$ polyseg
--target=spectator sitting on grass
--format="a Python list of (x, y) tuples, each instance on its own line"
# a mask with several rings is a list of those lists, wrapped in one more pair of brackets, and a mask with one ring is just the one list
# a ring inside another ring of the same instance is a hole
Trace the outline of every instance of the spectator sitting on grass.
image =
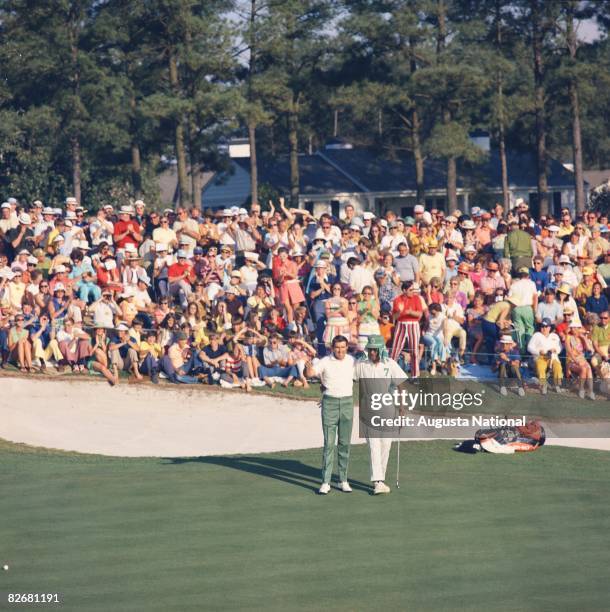
[(214, 332), (209, 335), (209, 344), (202, 349), (198, 354), (198, 366), (202, 368), (203, 372), (206, 376), (208, 384), (212, 384), (219, 383), (221, 379), (221, 375), (224, 371), (223, 363), (229, 356), (227, 349), (221, 342), (221, 337), (219, 333)]
[(196, 361), (188, 344), (188, 336), (183, 332), (180, 331), (175, 334), (175, 340), (168, 349), (167, 354), (160, 360), (160, 368), (172, 383), (195, 384), (199, 382), (199, 378), (196, 375)]
[(542, 395), (546, 395), (547, 391), (547, 370), (550, 368), (552, 372), (553, 380), (557, 393), (561, 393), (561, 382), (563, 374), (559, 356), (562, 350), (562, 346), (559, 336), (552, 332), (552, 321), (547, 318), (542, 320), (539, 331), (534, 333), (528, 344), (528, 352), (533, 356), (536, 375), (540, 382)]
[(109, 362), (109, 347), (110, 341), (107, 335), (105, 326), (98, 326), (95, 328), (92, 346), (91, 357), (89, 363), (89, 368), (102, 374), (110, 384), (112, 386), (118, 383), (118, 375), (116, 375), (108, 368)]
[(267, 338), (256, 330), (245, 326), (242, 330), (235, 335), (234, 341), (241, 343), (244, 351), (244, 355), (248, 371), (248, 375), (252, 382), (253, 386), (262, 386), (264, 383), (258, 377), (260, 362), (258, 358), (259, 348), (264, 347), (267, 342)]
[(31, 345), (29, 341), (29, 333), (24, 324), (24, 314), (18, 314), (15, 318), (15, 324), (10, 330), (8, 336), (8, 350), (10, 354), (10, 359), (17, 362), (20, 371), (24, 373), (32, 371), (32, 358)]
[(130, 372), (136, 380), (142, 380), (143, 378), (138, 369), (139, 358), (137, 345), (129, 335), (129, 327), (121, 322), (117, 327), (118, 338), (109, 344), (109, 354), (114, 378), (118, 379), (120, 371)]
[(264, 365), (259, 365), (258, 377), (265, 381), (266, 384), (272, 388), (275, 386), (275, 378), (280, 378), (283, 386), (287, 388), (292, 380), (299, 377), (298, 368), (294, 365), (289, 365), (289, 359), (290, 351), (287, 346), (283, 345), (279, 334), (274, 334), (270, 337), (269, 346), (263, 349), (263, 359)]
[(237, 386), (245, 390), (246, 392), (250, 392), (252, 388), (248, 367), (243, 348), (238, 342), (232, 340), (226, 343), (226, 357), (222, 363), (223, 371), (220, 375), (219, 384), (224, 388), (232, 388)]
[(139, 345), (140, 372), (145, 375), (148, 375), (153, 383), (157, 384), (159, 380), (160, 359), (163, 355), (163, 350), (157, 339), (157, 334), (155, 330), (150, 329), (143, 332), (141, 336), (142, 339)]
[(288, 333), (288, 344), (291, 351), (289, 357), (288, 364), (297, 366), (298, 374), (298, 379), (295, 379), (294, 386), (299, 387), (308, 388), (309, 385), (304, 373), (305, 369), (305, 364), (313, 359), (317, 354), (314, 347), (303, 339), (298, 333), (293, 331)]
[(496, 352), (496, 363), (498, 370), (498, 374), (500, 385), (500, 394), (506, 397), (507, 393), (506, 382), (507, 378), (514, 377), (518, 382), (518, 393), (521, 398), (525, 395), (525, 391), (520, 368), (521, 364), (520, 359), (520, 354), (516, 344), (510, 335), (505, 334), (501, 337)]
[(89, 335), (75, 324), (72, 318), (66, 318), (64, 322), (63, 328), (57, 331), (56, 338), (65, 363), (75, 372), (85, 372), (85, 364), (91, 353), (91, 340)]

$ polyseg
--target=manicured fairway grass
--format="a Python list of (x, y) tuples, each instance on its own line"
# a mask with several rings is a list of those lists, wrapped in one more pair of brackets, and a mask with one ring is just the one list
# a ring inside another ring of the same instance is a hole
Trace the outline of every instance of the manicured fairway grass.
[[(401, 489), (384, 498), (369, 496), (366, 446), (353, 447), (351, 477), (355, 490), (350, 496), (334, 490), (328, 497), (316, 496), (320, 450), (253, 456), (175, 460), (165, 459), (116, 459), (32, 450), (1, 442), (0, 446), (0, 563), (9, 563), (10, 571), (0, 573), (0, 592), (63, 592), (67, 610), (459, 610), (607, 610), (610, 599), (610, 453), (549, 447), (532, 454), (515, 456), (465, 455), (453, 451), (451, 441), (402, 444)], [(395, 473), (394, 449), (390, 460), (392, 481)]]

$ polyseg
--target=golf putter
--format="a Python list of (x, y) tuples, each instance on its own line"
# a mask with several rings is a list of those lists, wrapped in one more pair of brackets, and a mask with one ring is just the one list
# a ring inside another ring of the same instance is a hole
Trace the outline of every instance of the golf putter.
[(397, 459), (396, 480), (396, 489), (400, 489), (399, 479), (400, 465), (400, 427), (399, 429), (399, 437), (397, 441)]

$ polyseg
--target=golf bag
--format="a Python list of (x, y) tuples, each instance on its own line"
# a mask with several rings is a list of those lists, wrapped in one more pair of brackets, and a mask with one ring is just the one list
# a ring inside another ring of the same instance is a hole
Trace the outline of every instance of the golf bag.
[(491, 453), (504, 454), (512, 454), (516, 452), (529, 452), (537, 449), (545, 443), (545, 431), (541, 424), (537, 421), (533, 421), (523, 426), (509, 427), (503, 427), (478, 430), (475, 434), (475, 449), (478, 444), (481, 449)]

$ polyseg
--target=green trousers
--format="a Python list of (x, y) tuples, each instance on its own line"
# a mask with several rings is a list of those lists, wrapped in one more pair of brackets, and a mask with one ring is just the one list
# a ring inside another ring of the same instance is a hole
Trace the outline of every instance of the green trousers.
[(348, 468), (353, 420), (353, 396), (338, 398), (331, 397), (324, 395), (322, 401), (322, 425), (324, 440), (322, 478), (322, 483), (331, 483), (335, 449), (335, 442), (337, 437), (339, 478), (341, 482), (346, 481)]
[(527, 345), (535, 330), (534, 323), (535, 325), (534, 312), (532, 306), (520, 306), (514, 308), (512, 312), (512, 319), (517, 337), (517, 341), (521, 354), (523, 355), (527, 354)]

